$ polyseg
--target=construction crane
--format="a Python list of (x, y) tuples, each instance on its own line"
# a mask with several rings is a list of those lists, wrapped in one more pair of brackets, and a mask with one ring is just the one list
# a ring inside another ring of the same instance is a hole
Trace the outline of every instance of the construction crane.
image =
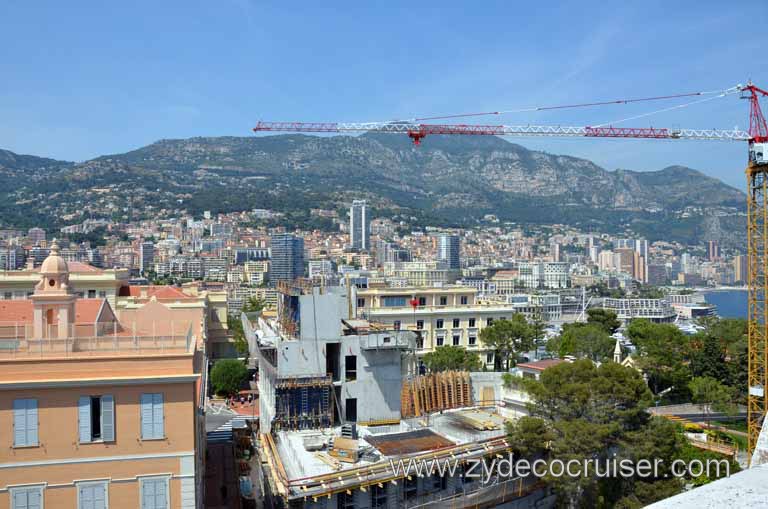
[(747, 185), (747, 221), (748, 349), (748, 451), (751, 461), (768, 407), (768, 379), (766, 370), (768, 366), (768, 125), (760, 107), (759, 98), (768, 96), (768, 92), (750, 82), (745, 85), (739, 85), (720, 91), (710, 92), (714, 97), (680, 105), (631, 118), (638, 118), (652, 114), (677, 109), (716, 98), (738, 93), (750, 102), (749, 131), (737, 130), (616, 127), (612, 125), (586, 126), (439, 124), (423, 123), (420, 121), (491, 115), (524, 111), (536, 111), (634, 103), (708, 94), (700, 92), (634, 99), (520, 109), (507, 112), (497, 111), (439, 116), (420, 119), (379, 122), (351, 123), (260, 122), (253, 128), (253, 132), (285, 132), (340, 133), (368, 132), (405, 134), (418, 146), (427, 135), (476, 135), (532, 137), (608, 138), (676, 140), (737, 141), (748, 142)]

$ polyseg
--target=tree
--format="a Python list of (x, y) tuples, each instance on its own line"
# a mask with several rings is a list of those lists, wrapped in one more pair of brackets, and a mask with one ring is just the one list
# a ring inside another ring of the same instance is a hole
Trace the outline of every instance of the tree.
[(244, 333), (242, 322), (240, 316), (232, 314), (228, 318), (228, 326), (236, 350), (239, 355), (247, 360), (249, 356), (250, 351), (248, 343)]
[(211, 382), (216, 394), (224, 396), (231, 396), (239, 391), (242, 383), (246, 380), (248, 373), (246, 366), (242, 361), (235, 359), (223, 359), (216, 362), (211, 371)]
[(424, 355), (423, 360), (425, 365), (431, 372), (435, 372), (453, 370), (478, 371), (482, 366), (482, 362), (477, 354), (458, 346), (448, 345), (436, 347), (433, 352), (430, 352)]
[(676, 326), (669, 324), (657, 324), (645, 319), (633, 319), (627, 329), (627, 334), (637, 349), (639, 366), (648, 376), (650, 386), (655, 394), (667, 389), (672, 389), (669, 396), (673, 400), (688, 401), (688, 385), (691, 375), (688, 365), (690, 348), (688, 338)]
[(710, 422), (710, 415), (712, 411), (725, 413), (730, 415), (736, 413), (736, 408), (733, 402), (733, 391), (728, 387), (722, 384), (717, 380), (707, 376), (693, 378), (689, 384), (693, 402), (699, 404), (705, 415), (705, 419), (709, 428)]
[(532, 329), (522, 314), (515, 313), (510, 320), (505, 319), (497, 320), (481, 331), (480, 338), (483, 344), (493, 349), (495, 353), (495, 369), (500, 369), (503, 364), (505, 372), (509, 370), (511, 361), (515, 361), (518, 355), (532, 349), (534, 345)]
[[(660, 418), (653, 418), (645, 411), (651, 400), (651, 394), (637, 370), (612, 363), (606, 363), (599, 366), (588, 360), (579, 360), (573, 363), (563, 363), (546, 369), (538, 381), (528, 380), (525, 386), (532, 400), (530, 407), (531, 416), (508, 427), (511, 441), (523, 456), (530, 454), (543, 454), (548, 461), (560, 461), (566, 464), (571, 460), (582, 462), (586, 458), (604, 462), (615, 457), (635, 459), (662, 458), (667, 468), (679, 454), (680, 441), (672, 423)], [(564, 476), (543, 479), (555, 489), (560, 507), (640, 507), (680, 491), (683, 485), (664, 476), (669, 472), (662, 470), (656, 478), (604, 477), (596, 474), (595, 463), (591, 463), (589, 470), (578, 477)], [(542, 453), (541, 442), (550, 442), (550, 448)], [(536, 434), (544, 438), (537, 441)]]
[(246, 313), (255, 312), (259, 312), (263, 310), (267, 303), (262, 299), (256, 296), (252, 296), (247, 299), (242, 308), (242, 312)]
[(574, 323), (570, 324), (564, 324), (561, 336), (551, 339), (547, 344), (548, 351), (562, 358), (569, 355), (588, 358), (596, 362), (611, 358), (615, 343), (602, 326), (596, 323)]
[(621, 324), (617, 317), (617, 315), (614, 311), (602, 308), (591, 308), (587, 310), (587, 322), (599, 325), (610, 335), (615, 333), (620, 328)]

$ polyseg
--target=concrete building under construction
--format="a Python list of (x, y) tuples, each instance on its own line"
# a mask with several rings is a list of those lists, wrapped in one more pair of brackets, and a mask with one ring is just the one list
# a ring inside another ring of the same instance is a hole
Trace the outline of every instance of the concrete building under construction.
[[(506, 456), (513, 446), (507, 441), (500, 379), (492, 373), (445, 373), (420, 375), (415, 372), (416, 333), (355, 318), (352, 298), (344, 287), (316, 288), (297, 282), (278, 286), (280, 307), (276, 319), (243, 315), (243, 324), (252, 354), (258, 364), (259, 412), (259, 448), (266, 507), (330, 507), (337, 508), (425, 507), (448, 503), (455, 507), (550, 507), (554, 499), (535, 478), (509, 478), (484, 480), (463, 475), (472, 461)], [(399, 461), (453, 461), (457, 470), (415, 473), (396, 469)]]

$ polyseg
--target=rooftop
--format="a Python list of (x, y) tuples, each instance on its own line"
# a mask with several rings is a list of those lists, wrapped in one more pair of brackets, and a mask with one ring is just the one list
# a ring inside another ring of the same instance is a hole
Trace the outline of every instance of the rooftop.
[(544, 359), (536, 361), (516, 364), (517, 368), (534, 370), (538, 371), (542, 371), (546, 369), (560, 364), (567, 361), (560, 359)]
[(269, 438), (274, 442), (274, 453), (271, 460), (279, 463), (278, 469), (285, 472), (284, 481), (292, 495), (310, 495), (332, 489), (331, 484), (339, 482), (341, 486), (348, 486), (350, 482), (361, 484), (368, 480), (392, 475), (389, 460), (405, 456), (412, 457), (443, 455), (460, 458), (464, 455), (485, 454), (494, 449), (504, 450), (509, 447), (505, 439), (505, 419), (493, 411), (475, 408), (463, 408), (401, 421), (395, 425), (368, 427), (358, 426), (360, 459), (354, 463), (338, 462), (328, 453), (327, 442), (340, 436), (340, 427), (319, 430), (279, 431)]

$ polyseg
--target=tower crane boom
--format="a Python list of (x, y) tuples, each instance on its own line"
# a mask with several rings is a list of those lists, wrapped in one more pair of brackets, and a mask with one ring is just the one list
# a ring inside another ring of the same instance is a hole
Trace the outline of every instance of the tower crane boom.
[(427, 124), (404, 122), (348, 123), (267, 122), (261, 121), (253, 128), (254, 132), (272, 131), (277, 132), (320, 132), (335, 133), (374, 132), (400, 134), (407, 134), (417, 146), (428, 135), (438, 134), (447, 135), (482, 135), (528, 137), (577, 137), (610, 138), (683, 139), (691, 140), (749, 141), (750, 133), (740, 130), (653, 128), (640, 128), (603, 126), (599, 127), (547, 125), (505, 125)]

